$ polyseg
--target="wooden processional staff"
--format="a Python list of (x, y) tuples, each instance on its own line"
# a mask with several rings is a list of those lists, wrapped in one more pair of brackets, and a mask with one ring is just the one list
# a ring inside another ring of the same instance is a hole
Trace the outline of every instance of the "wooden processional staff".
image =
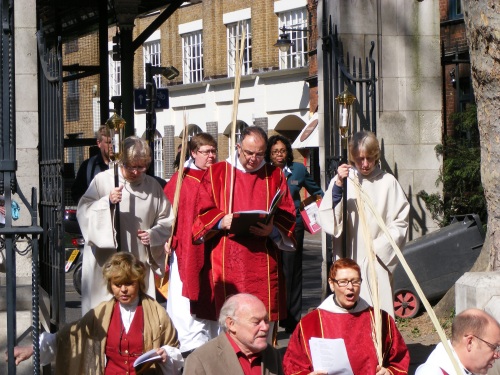
[[(364, 203), (360, 198), (358, 189), (355, 189), (357, 198), (357, 203), (358, 213), (360, 220), (362, 233), (364, 238), (368, 261), (368, 266), (369, 290), (372, 298), (374, 313), (372, 323), (372, 338), (377, 354), (378, 364), (382, 366), (383, 362), (382, 349), (382, 326), (379, 297), (378, 292), (378, 281), (376, 271), (376, 256), (374, 251), (373, 244), (365, 214)], [(348, 151), (349, 131), (356, 97), (346, 89), (335, 98), (338, 104), (337, 111), (337, 121), (341, 138), (342, 154), (342, 159), (339, 164), (349, 164)], [(347, 199), (348, 180), (348, 176), (343, 179), (343, 214), (342, 256), (347, 257), (350, 255), (348, 251), (348, 221), (349, 219), (347, 207), (348, 197)]]
[[(118, 167), (122, 156), (123, 148), (124, 132), (126, 121), (116, 112), (105, 122), (108, 129), (112, 145), (112, 152), (110, 154), (110, 161), (111, 159), (110, 167), (112, 166), (114, 170), (114, 183), (115, 187), (119, 187), (119, 178)], [(114, 225), (116, 236), (116, 245), (117, 251), (121, 251), (120, 224), (120, 210), (119, 203), (116, 203), (114, 209)]]
[[(187, 117), (184, 112), (184, 120), (182, 136), (179, 167), (178, 171), (176, 184), (175, 188), (174, 199), (172, 206), (172, 213), (173, 219), (170, 238), (168, 240), (166, 245), (170, 250), (172, 243), (173, 237), (177, 223), (178, 210), (183, 179), (184, 179), (184, 164), (187, 147), (188, 134)], [(166, 299), (167, 298), (168, 290), (168, 276), (166, 272), (162, 278), (156, 281), (156, 286)], [(165, 265), (168, 265), (169, 261), (169, 254), (167, 253), (165, 257)]]
[(236, 149), (236, 141), (235, 137), (237, 120), (241, 81), (241, 71), (246, 35), (244, 24), (239, 24), (238, 27), (242, 29), (241, 38), (237, 44), (235, 60), (235, 77), (233, 101), (233, 107), (231, 131), (230, 150), (230, 159), (233, 165), (231, 169), (230, 193), (228, 211), (229, 214), (233, 212), (234, 186), (237, 160)]

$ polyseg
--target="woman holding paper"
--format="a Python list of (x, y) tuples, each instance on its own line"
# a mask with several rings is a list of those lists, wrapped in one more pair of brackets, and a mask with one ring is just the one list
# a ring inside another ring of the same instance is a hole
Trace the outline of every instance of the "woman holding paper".
[(282, 169), (286, 177), (289, 190), (295, 205), (296, 215), (296, 223), (294, 231), (295, 237), (297, 244), (295, 252), (283, 252), (282, 256), (283, 272), (285, 276), (286, 288), (287, 312), (287, 318), (280, 321), (280, 326), (285, 328), (286, 332), (292, 333), (301, 317), (302, 305), (302, 260), (304, 233), (304, 224), (299, 209), (301, 202), (301, 197), (300, 192), (304, 187), (310, 196), (323, 196), (323, 191), (314, 180), (304, 165), (293, 161), (293, 153), (289, 140), (280, 135), (275, 135), (270, 137), (267, 144), (266, 157), (266, 161)]
[[(373, 309), (366, 301), (359, 297), (362, 280), (360, 267), (352, 259), (344, 258), (335, 262), (331, 267), (328, 282), (333, 293), (315, 310), (304, 316), (291, 337), (283, 360), (284, 374), (289, 375), (321, 374), (336, 373), (362, 375), (374, 375), (406, 374), (409, 366), (409, 354), (406, 345), (391, 316), (382, 310), (382, 343), (383, 363), (379, 365), (374, 342), (372, 338), (373, 326)], [(314, 349), (314, 341), (319, 339), (319, 345)], [(333, 342), (327, 339), (338, 339)]]
[[(40, 337), (40, 361), (43, 366), (56, 359), (56, 374), (115, 374), (122, 373), (135, 374), (138, 367), (133, 368), (139, 356), (146, 352), (151, 360), (146, 363), (147, 368), (140, 374), (179, 374), (183, 363), (176, 331), (163, 307), (146, 294), (145, 284), (146, 266), (129, 252), (114, 253), (104, 265), (103, 274), (107, 287), (113, 298), (91, 310), (81, 319), (65, 327), (55, 334), (43, 333)], [(32, 348), (15, 347), (16, 364), (28, 358), (32, 352)]]

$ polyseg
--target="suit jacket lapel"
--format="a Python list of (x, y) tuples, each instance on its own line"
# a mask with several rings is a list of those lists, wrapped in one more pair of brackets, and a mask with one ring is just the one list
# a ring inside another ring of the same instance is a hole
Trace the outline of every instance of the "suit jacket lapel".
[[(224, 362), (224, 366), (227, 370), (227, 374), (244, 375), (243, 371), (240, 364), (236, 354), (227, 337), (225, 333), (221, 333), (217, 338), (218, 342), (218, 357), (220, 361)], [(230, 353), (233, 355), (228, 355)], [(223, 354), (226, 353), (226, 355)]]

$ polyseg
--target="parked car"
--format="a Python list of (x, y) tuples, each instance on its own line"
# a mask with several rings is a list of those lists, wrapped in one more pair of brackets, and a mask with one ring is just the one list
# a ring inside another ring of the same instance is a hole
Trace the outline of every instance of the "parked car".
[[(464, 273), (469, 271), (478, 257), (484, 243), (485, 235), (479, 216), (472, 214), (454, 217), (450, 225), (408, 243), (403, 251), (405, 259), (416, 278), (427, 300), (431, 301), (440, 299), (455, 283)], [(414, 318), (421, 308), (421, 301), (417, 294), (415, 289), (401, 264), (397, 265), (393, 276), (394, 288), (394, 307), (396, 316), (402, 318)]]
[(64, 217), (65, 243), (65, 250), (66, 260), (65, 271), (66, 273), (73, 272), (73, 285), (76, 291), (81, 295), (81, 286), (82, 264), (84, 241), (76, 216), (76, 209), (66, 209)]

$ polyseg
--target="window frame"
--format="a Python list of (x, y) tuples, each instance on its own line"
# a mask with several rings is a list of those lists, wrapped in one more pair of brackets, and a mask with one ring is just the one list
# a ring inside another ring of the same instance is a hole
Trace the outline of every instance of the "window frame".
[(183, 82), (184, 84), (200, 82), (204, 80), (203, 50), (203, 35), (202, 30), (196, 30), (188, 33), (181, 34), (182, 46), (182, 66)]
[(449, 8), (448, 9), (449, 19), (452, 20), (459, 19), (463, 19), (463, 7), (462, 0), (449, 0), (448, 4)]
[[(80, 99), (79, 80), (75, 79), (67, 82), (66, 91), (66, 114), (65, 118), (67, 122), (80, 121)], [(75, 74), (73, 72), (69, 74)]]
[(163, 151), (163, 139), (161, 135), (158, 131), (156, 131), (154, 137), (154, 153), (153, 157), (154, 169), (154, 175), (160, 177), (160, 178), (164, 178), (164, 173), (163, 166), (164, 168)]
[(109, 81), (109, 94), (110, 98), (114, 96), (121, 96), (121, 61), (115, 61), (111, 58), (113, 53), (111, 50), (108, 57)]
[[(161, 47), (160, 38), (155, 40), (149, 40), (143, 43), (143, 57), (144, 79), (144, 88), (147, 84), (146, 80), (145, 67), (147, 63), (151, 63), (152, 66), (161, 66)], [(160, 74), (152, 76), (155, 82), (157, 88), (161, 88), (163, 87), (162, 83), (162, 79)]]
[(236, 52), (239, 47), (243, 28), (245, 28), (245, 35), (246, 39), (244, 44), (243, 59), (241, 75), (247, 75), (252, 73), (252, 46), (251, 23), (251, 18), (243, 21), (226, 24), (227, 44), (227, 73), (228, 77), (234, 77), (236, 69)]
[(287, 69), (305, 67), (309, 66), (308, 51), (308, 37), (306, 29), (308, 29), (307, 12), (306, 6), (299, 8), (283, 11), (278, 14), (279, 22), (279, 30), (283, 27), (295, 29), (303, 29), (305, 30), (287, 31), (286, 32), (289, 36), (291, 41), (294, 43), (286, 53), (278, 49), (279, 57), (279, 69)]

